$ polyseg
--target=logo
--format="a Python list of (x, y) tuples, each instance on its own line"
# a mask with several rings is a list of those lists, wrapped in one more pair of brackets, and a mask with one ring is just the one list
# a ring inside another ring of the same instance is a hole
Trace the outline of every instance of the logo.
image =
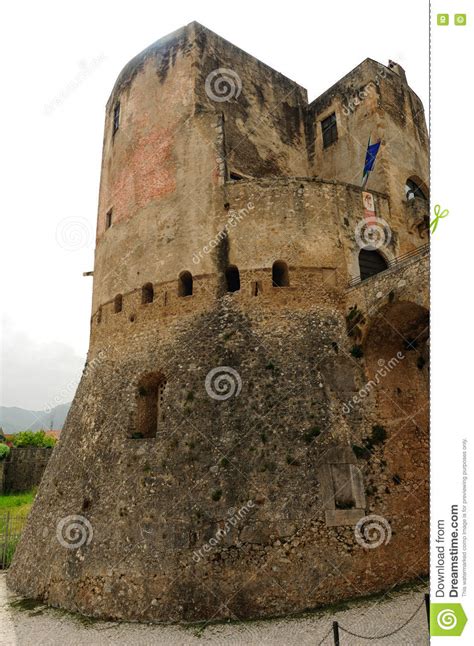
[(449, 25), (449, 14), (437, 14), (437, 24), (441, 26), (444, 26)]
[(360, 546), (366, 549), (374, 549), (384, 544), (388, 544), (392, 535), (392, 531), (389, 522), (384, 517), (377, 515), (368, 515), (359, 520), (355, 527), (355, 537)]
[(207, 394), (213, 399), (218, 400), (226, 400), (234, 396), (238, 396), (242, 387), (242, 381), (238, 372), (233, 368), (226, 366), (221, 366), (211, 369), (205, 378), (205, 386)]
[(227, 68), (219, 68), (212, 71), (207, 77), (205, 83), (205, 88), (207, 96), (212, 100), (216, 102), (224, 102), (229, 101), (234, 98), (238, 98), (242, 89), (242, 82), (238, 74), (232, 70)]
[(454, 21), (455, 25), (460, 26), (465, 26), (466, 24), (466, 14), (455, 14), (454, 19)]
[(93, 537), (93, 529), (91, 524), (88, 519), (80, 515), (71, 515), (61, 519), (58, 523), (56, 529), (56, 536), (59, 543), (64, 547), (70, 549), (77, 549), (81, 547), (85, 544), (89, 545)]
[(76, 217), (73, 216), (62, 219), (58, 224), (56, 230), (56, 243), (67, 251), (76, 251), (82, 248), (89, 246), (92, 238), (92, 233), (88, 220), (82, 217)]
[(392, 234), (390, 227), (386, 221), (380, 218), (371, 218), (362, 220), (357, 225), (355, 231), (355, 239), (359, 247), (363, 249), (372, 251), (389, 244), (391, 240)]
[(430, 606), (430, 632), (432, 636), (461, 636), (467, 619), (461, 604), (457, 603), (450, 604), (432, 603)]

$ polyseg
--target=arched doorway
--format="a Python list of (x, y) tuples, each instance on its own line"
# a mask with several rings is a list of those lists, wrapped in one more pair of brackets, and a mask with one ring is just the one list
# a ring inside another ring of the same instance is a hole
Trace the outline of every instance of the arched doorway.
[(283, 261), (280, 260), (273, 263), (272, 270), (272, 283), (273, 287), (289, 287), (289, 274), (288, 265)]
[(235, 292), (240, 290), (240, 276), (238, 268), (234, 265), (230, 265), (226, 270), (225, 275), (226, 279), (227, 291), (230, 292)]
[(178, 280), (178, 296), (182, 297), (189, 296), (193, 294), (193, 279), (192, 274), (188, 271), (184, 271), (180, 273)]
[(379, 252), (375, 250), (361, 249), (359, 256), (359, 268), (361, 281), (366, 279), (383, 271), (388, 268), (388, 264), (383, 256)]

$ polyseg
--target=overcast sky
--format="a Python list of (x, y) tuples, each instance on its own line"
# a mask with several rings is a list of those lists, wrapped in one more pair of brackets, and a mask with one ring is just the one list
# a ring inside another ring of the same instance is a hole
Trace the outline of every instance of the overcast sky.
[(2, 383), (0, 404), (42, 410), (52, 404), (71, 400), (85, 359), (88, 345), (92, 279), (81, 276), (83, 271), (92, 270), (105, 104), (119, 71), (136, 54), (157, 39), (195, 19), (308, 89), (311, 101), (368, 56), (387, 65), (389, 58), (400, 63), (406, 70), (409, 83), (428, 109), (428, 1), (404, 0), (386, 4), (378, 0), (345, 0), (290, 2), (244, 0), (229, 4), (206, 0), (165, 2), (105, 0), (83, 1), (79, 3), (55, 2), (17, 2), (4, 5), (0, 38), (2, 69), (2, 219), (1, 252), (3, 324), (2, 329)]

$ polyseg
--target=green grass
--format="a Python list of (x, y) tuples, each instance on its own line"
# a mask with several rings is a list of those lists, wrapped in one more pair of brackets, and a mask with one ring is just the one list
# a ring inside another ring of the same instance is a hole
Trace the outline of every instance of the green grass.
[(37, 490), (33, 489), (32, 491), (22, 493), (0, 494), (0, 514), (8, 511), (23, 512), (27, 513), (31, 507)]
[(0, 567), (8, 567), (11, 561), (22, 531), (26, 521), (27, 516), (33, 503), (36, 491), (31, 489), (31, 491), (22, 493), (13, 493), (0, 495)]

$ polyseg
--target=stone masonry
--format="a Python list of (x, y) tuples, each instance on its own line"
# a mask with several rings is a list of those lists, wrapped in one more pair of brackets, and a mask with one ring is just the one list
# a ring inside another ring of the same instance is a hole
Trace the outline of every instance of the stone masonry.
[[(58, 446), (54, 450), (9, 573), (9, 584), (17, 593), (90, 616), (147, 621), (180, 621), (259, 617), (290, 613), (385, 589), (428, 572), (428, 344), (429, 270), (426, 221), (428, 212), (428, 139), (422, 106), (397, 63), (385, 66), (368, 59), (309, 105), (306, 90), (195, 22), (152, 44), (125, 66), (107, 103), (98, 215), (90, 344), (86, 366)], [(367, 219), (362, 193), (370, 193), (377, 219), (387, 225), (375, 254), (384, 269), (366, 278), (361, 273), (360, 227)], [(377, 515), (380, 545), (372, 550), (358, 535), (355, 526), (369, 515)], [(360, 187), (368, 138), (383, 141), (366, 189)], [(407, 179), (421, 188), (414, 201), (406, 198)]]

